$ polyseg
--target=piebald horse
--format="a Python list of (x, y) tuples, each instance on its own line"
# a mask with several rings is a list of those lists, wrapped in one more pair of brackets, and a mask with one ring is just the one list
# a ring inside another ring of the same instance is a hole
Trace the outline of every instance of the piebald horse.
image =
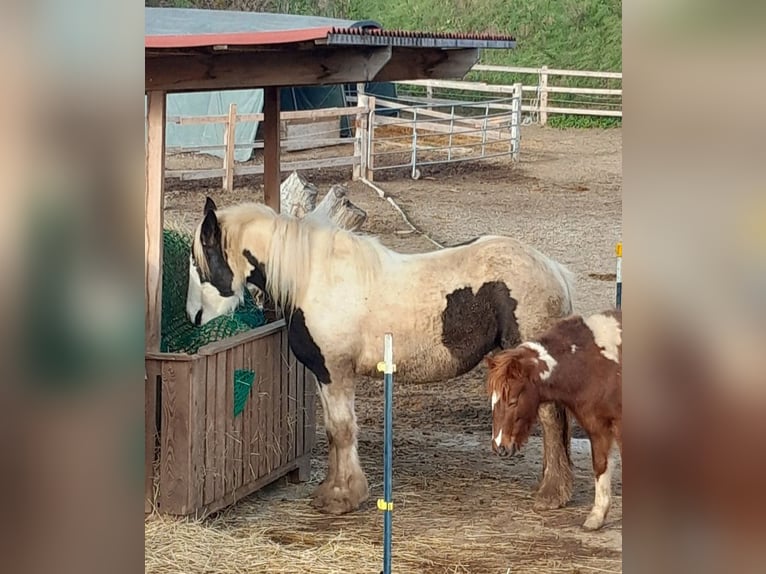
[[(402, 254), (384, 247), (377, 238), (354, 233), (309, 216), (301, 219), (277, 213), (263, 204), (248, 203), (219, 208), (207, 197), (202, 220), (194, 231), (186, 312), (197, 325), (236, 309), (248, 283), (264, 291), (271, 305), (282, 309), (287, 317), (289, 345), (295, 355), (316, 377), (328, 441), (328, 465), (325, 479), (313, 493), (313, 505), (324, 513), (341, 514), (356, 510), (369, 496), (368, 483), (357, 456), (357, 427), (354, 406), (355, 376), (376, 374), (376, 366), (382, 357), (384, 333), (393, 333), (397, 383), (443, 381), (470, 371), (493, 349), (510, 348), (550, 327), (559, 319), (572, 313), (572, 275), (562, 265), (516, 240), (499, 236), (484, 236), (462, 245), (420, 254)], [(543, 474), (536, 498), (537, 508), (556, 508), (565, 505), (571, 496), (573, 479), (569, 454), (569, 428), (564, 409), (556, 403), (541, 405), (540, 416), (544, 441)]]

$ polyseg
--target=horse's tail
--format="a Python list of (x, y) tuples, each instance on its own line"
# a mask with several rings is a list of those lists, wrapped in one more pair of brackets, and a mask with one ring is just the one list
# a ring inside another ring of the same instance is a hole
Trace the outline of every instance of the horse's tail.
[(570, 315), (574, 313), (574, 290), (575, 274), (565, 266), (557, 261), (553, 260), (553, 269), (566, 292), (567, 301), (562, 310), (566, 315)]

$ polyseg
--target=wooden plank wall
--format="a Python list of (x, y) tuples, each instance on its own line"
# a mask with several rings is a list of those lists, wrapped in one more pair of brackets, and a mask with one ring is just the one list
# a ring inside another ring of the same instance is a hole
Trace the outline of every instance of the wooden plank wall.
[[(273, 328), (259, 337), (240, 337), (229, 346), (217, 345), (196, 356), (157, 354), (147, 358), (146, 409), (145, 511), (150, 512), (155, 503), (160, 513), (187, 514), (212, 511), (232, 502), (296, 468), (296, 459), (304, 463), (314, 444), (315, 385), (289, 350), (285, 328)], [(254, 370), (255, 375), (249, 398), (241, 415), (233, 417), (234, 373), (236, 369)], [(161, 408), (161, 428), (157, 429), (155, 412)], [(159, 487), (154, 472), (159, 465)], [(157, 384), (162, 394), (157, 401)]]

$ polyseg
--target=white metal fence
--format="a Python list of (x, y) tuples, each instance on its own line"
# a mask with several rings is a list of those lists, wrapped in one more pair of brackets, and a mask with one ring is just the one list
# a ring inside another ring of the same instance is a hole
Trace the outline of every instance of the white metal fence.
[(361, 169), (368, 179), (373, 179), (376, 171), (407, 168), (412, 178), (420, 178), (421, 167), (509, 156), (516, 161), (519, 157), (521, 142), (521, 83), (510, 87), (505, 97), (479, 102), (465, 100), (419, 103), (407, 103), (360, 95), (359, 105), (370, 110), (360, 137), (365, 140)]

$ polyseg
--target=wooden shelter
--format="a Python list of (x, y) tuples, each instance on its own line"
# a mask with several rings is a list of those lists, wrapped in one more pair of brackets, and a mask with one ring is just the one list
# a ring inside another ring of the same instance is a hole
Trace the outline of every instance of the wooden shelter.
[[(162, 290), (163, 192), (164, 182), (166, 102), (167, 93), (252, 88), (264, 88), (264, 202), (279, 211), (280, 193), (280, 86), (300, 86), (438, 78), (461, 78), (478, 61), (480, 48), (513, 48), (516, 42), (510, 37), (472, 34), (438, 34), (383, 30), (375, 25), (348, 27), (346, 21), (319, 19), (307, 23), (306, 17), (284, 15), (159, 8), (146, 8), (145, 63), (145, 89), (147, 96), (145, 217), (145, 322), (147, 369), (146, 413), (147, 425), (147, 509), (154, 503), (163, 511), (183, 514), (212, 511), (234, 501), (278, 477), (293, 471), (305, 479), (313, 437), (313, 381), (306, 383), (306, 372), (289, 353), (283, 320), (230, 340), (210, 345), (195, 356), (159, 354)], [(268, 400), (251, 401), (252, 408), (242, 420), (232, 421), (232, 413), (220, 407), (236, 364), (257, 363), (271, 374)], [(248, 439), (262, 438), (261, 418), (268, 425), (279, 455), (265, 461), (274, 444), (267, 442), (254, 465)], [(206, 33), (190, 32), (192, 20), (204, 19)], [(162, 14), (166, 23), (162, 30), (153, 30), (151, 22)], [(297, 417), (292, 428), (279, 417)], [(220, 429), (220, 443), (211, 434), (211, 429)], [(232, 433), (238, 437), (232, 444), (225, 442)]]

